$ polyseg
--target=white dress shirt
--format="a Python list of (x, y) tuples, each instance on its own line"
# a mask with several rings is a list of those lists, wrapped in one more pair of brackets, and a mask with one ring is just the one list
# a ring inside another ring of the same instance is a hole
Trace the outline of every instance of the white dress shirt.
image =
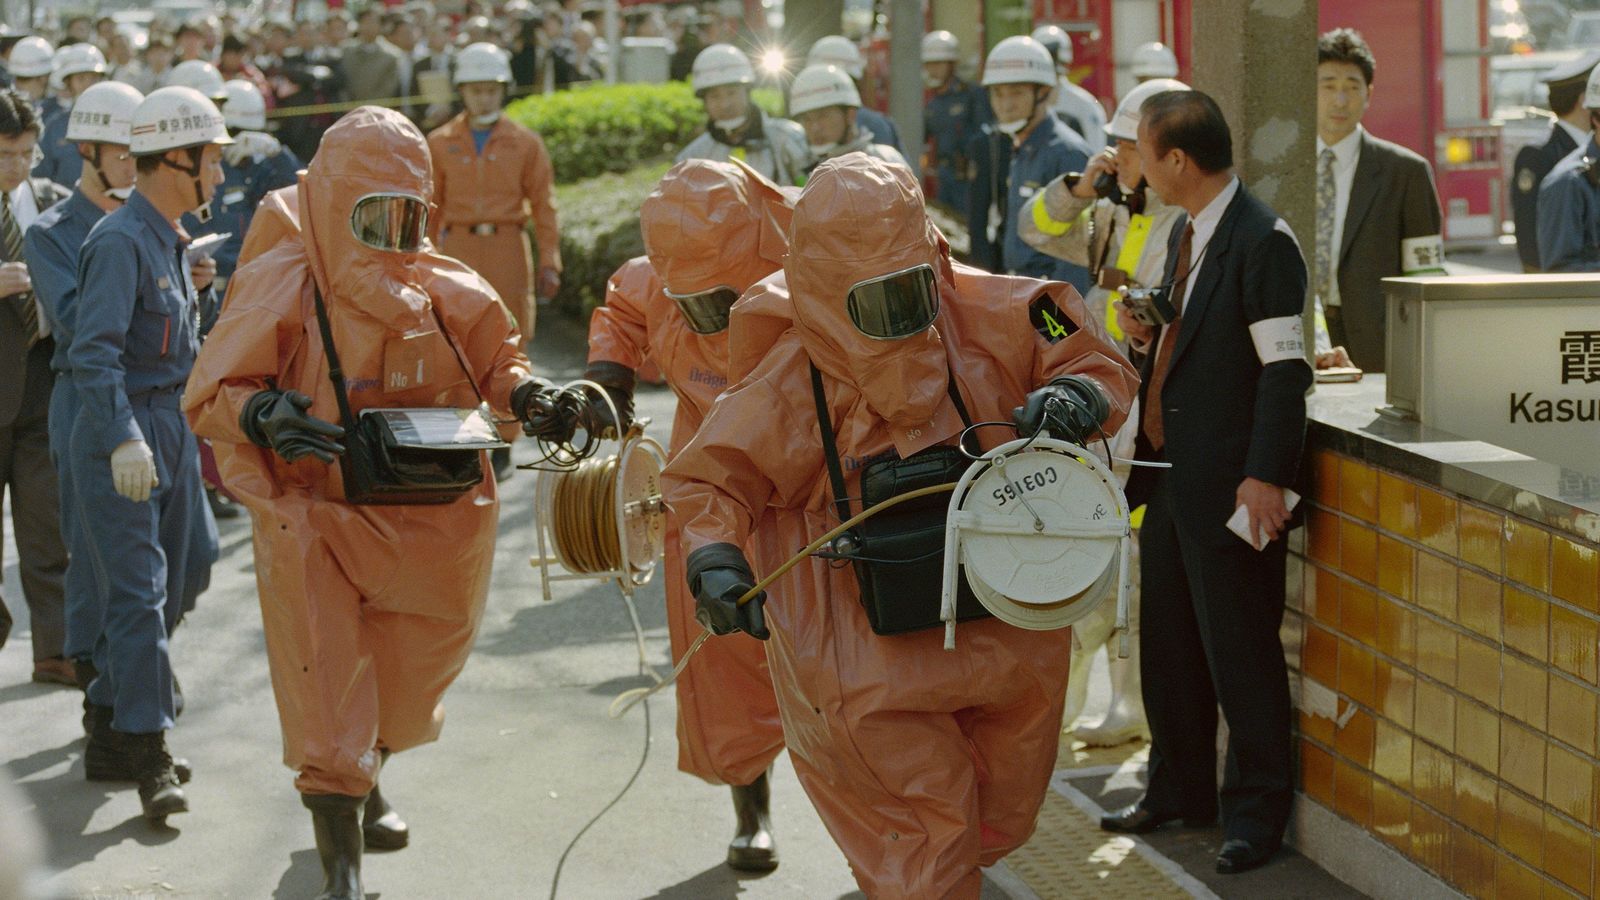
[[(1333, 244), (1331, 251), (1335, 274), (1329, 278), (1328, 296), (1322, 298), (1325, 307), (1340, 306), (1337, 271), (1354, 175), (1359, 162), (1362, 137), (1365, 131), (1359, 124), (1352, 132), (1332, 146), (1335, 157), (1334, 165), (1335, 181), (1335, 213), (1332, 232)], [(1330, 147), (1319, 136), (1317, 142), (1317, 177), (1320, 178), (1322, 153)]]
[[(20, 233), (26, 232), (28, 228), (38, 217), (40, 213), (32, 188), (31, 179), (25, 178), (10, 195), (10, 205)], [(41, 302), (35, 294), (34, 302), (38, 310), (37, 320), (41, 338), (48, 337), (50, 333), (48, 321), (44, 315)]]
[(1223, 215), (1239, 190), (1239, 179), (1233, 176), (1222, 190), (1191, 222), (1193, 229), (1191, 266), (1184, 289), (1184, 301), (1179, 313), (1185, 312), (1201, 268), (1207, 257), (1207, 250)]

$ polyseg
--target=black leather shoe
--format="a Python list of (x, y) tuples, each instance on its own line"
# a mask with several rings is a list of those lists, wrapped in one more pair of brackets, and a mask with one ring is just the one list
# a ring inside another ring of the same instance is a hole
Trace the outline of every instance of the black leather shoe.
[(1258, 867), (1269, 861), (1276, 851), (1276, 847), (1266, 847), (1241, 839), (1229, 839), (1224, 842), (1215, 864), (1216, 871), (1221, 874), (1238, 874)]
[(1181, 819), (1186, 828), (1202, 828), (1209, 827), (1215, 823), (1215, 818), (1190, 817), (1179, 814), (1158, 814), (1137, 803), (1100, 819), (1100, 828), (1108, 832), (1128, 834), (1145, 834), (1155, 831), (1164, 825)]
[(755, 782), (746, 786), (731, 786), (737, 822), (737, 833), (727, 850), (727, 865), (736, 871), (755, 872), (770, 872), (778, 866), (778, 858), (770, 824), (770, 786), (767, 773), (763, 773)]

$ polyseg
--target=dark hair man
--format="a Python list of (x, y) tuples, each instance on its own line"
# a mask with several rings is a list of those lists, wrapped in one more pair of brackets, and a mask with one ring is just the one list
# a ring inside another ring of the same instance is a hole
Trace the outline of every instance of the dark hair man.
[(1345, 347), (1353, 364), (1368, 371), (1384, 371), (1386, 311), (1381, 288), (1382, 278), (1400, 275), (1443, 274), (1440, 205), (1428, 162), (1411, 151), (1373, 136), (1359, 124), (1370, 102), (1376, 63), (1366, 43), (1354, 29), (1336, 29), (1321, 36), (1318, 45), (1318, 106), (1317, 206), (1314, 281), (1333, 345)]
[[(1171, 463), (1171, 469), (1138, 468), (1126, 488), (1130, 505), (1148, 504), (1141, 531), (1141, 656), (1145, 703), (1152, 737), (1148, 791), (1138, 803), (1101, 820), (1104, 830), (1145, 834), (1172, 820), (1207, 826), (1221, 811), (1226, 837), (1215, 867), (1229, 875), (1264, 863), (1280, 845), (1293, 797), (1289, 689), (1279, 630), (1285, 603), (1287, 488), (1297, 476), (1305, 426), (1305, 393), (1313, 381), (1300, 334), (1307, 273), (1294, 237), (1282, 218), (1246, 191), (1234, 174), (1230, 129), (1215, 102), (1201, 91), (1160, 92), (1145, 103), (1137, 141), (1142, 171), (1157, 194), (1187, 213), (1175, 226), (1162, 293), (1173, 309), (1166, 326), (1154, 329), (1119, 309), (1119, 323), (1136, 350), (1144, 350), (1137, 459)], [(1215, 753), (1218, 703), (1230, 727), (1227, 774), (1218, 795)], [(1253, 543), (1242, 542), (1225, 524), (1238, 508), (1244, 508)]]
[[(30, 611), (34, 666), (32, 680), (76, 685), (73, 667), (64, 657), (64, 579), (68, 557), (61, 538), (55, 473), (49, 452), (48, 405), (55, 377), (49, 364), (54, 345), (34, 293), (31, 272), (23, 257), (23, 233), (37, 217), (69, 192), (45, 179), (28, 177), (36, 155), (40, 126), (28, 97), (8, 89), (0, 92), (0, 465), (7, 474), (0, 488), (11, 492), (13, 529), (20, 555), (22, 591)], [(11, 630), (12, 618), (0, 600), (0, 646)]]

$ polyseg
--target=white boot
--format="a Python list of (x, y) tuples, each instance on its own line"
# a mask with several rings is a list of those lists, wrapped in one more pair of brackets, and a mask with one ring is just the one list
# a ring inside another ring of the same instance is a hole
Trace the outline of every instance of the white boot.
[(1112, 693), (1110, 707), (1104, 719), (1096, 725), (1076, 729), (1075, 736), (1090, 746), (1099, 747), (1116, 746), (1138, 738), (1149, 740), (1149, 732), (1143, 704), (1139, 660), (1139, 631), (1138, 626), (1139, 596), (1136, 583), (1130, 586), (1130, 608), (1129, 658), (1123, 659), (1118, 658), (1119, 636), (1109, 636), (1106, 644)]

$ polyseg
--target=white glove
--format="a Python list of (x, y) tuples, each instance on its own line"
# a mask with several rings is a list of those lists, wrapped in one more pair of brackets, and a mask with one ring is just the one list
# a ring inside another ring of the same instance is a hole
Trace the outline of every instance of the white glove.
[(276, 138), (266, 133), (254, 131), (243, 131), (236, 135), (233, 144), (223, 146), (224, 159), (231, 165), (237, 167), (248, 157), (258, 163), (265, 159), (279, 155), (282, 150), (282, 145)]
[(152, 490), (158, 483), (152, 451), (142, 439), (134, 439), (122, 443), (111, 453), (111, 467), (114, 486), (117, 493), (132, 501), (141, 503), (149, 500)]

